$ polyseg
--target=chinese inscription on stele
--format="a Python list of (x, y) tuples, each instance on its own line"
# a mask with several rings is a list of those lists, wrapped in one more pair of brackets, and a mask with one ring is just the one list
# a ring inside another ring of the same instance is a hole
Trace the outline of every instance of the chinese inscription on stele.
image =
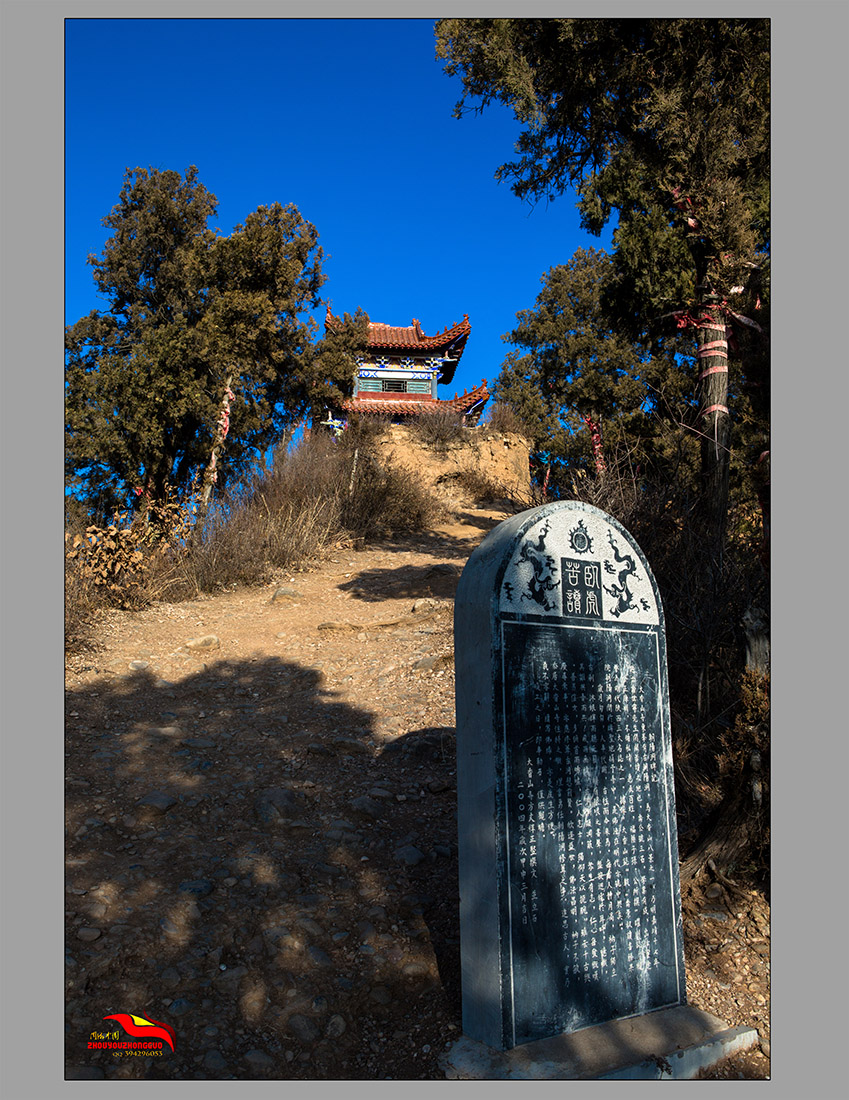
[(617, 520), (586, 504), (562, 502), (525, 512), (498, 526), (469, 559), (457, 592), (455, 618), (463, 1020), (465, 1035), (501, 1049), (686, 1002), (664, 628), (658, 589), (642, 552)]

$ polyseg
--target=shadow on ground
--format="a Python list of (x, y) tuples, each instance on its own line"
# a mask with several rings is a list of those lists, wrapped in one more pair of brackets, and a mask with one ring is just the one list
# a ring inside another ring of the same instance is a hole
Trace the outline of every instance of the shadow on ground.
[[(142, 673), (88, 684), (68, 695), (66, 735), (66, 1054), (70, 1077), (122, 1079), (440, 1079), (436, 1058), (446, 1040), (459, 1035), (458, 947), (453, 730), (417, 730), (383, 751), (375, 741), (375, 715), (345, 704), (326, 686), (320, 670), (278, 659), (215, 663), (180, 683), (165, 685)], [(117, 1058), (111, 1051), (86, 1048), (91, 1031), (106, 1029), (103, 1017), (116, 1012), (151, 1016), (175, 1027), (176, 1051), (157, 1058)]]
[(376, 602), (391, 598), (421, 598), (426, 597), (453, 598), (462, 570), (462, 566), (449, 563), (438, 563), (419, 566), (402, 566), (395, 568), (375, 568), (362, 571), (350, 580), (338, 586), (340, 590), (366, 602)]

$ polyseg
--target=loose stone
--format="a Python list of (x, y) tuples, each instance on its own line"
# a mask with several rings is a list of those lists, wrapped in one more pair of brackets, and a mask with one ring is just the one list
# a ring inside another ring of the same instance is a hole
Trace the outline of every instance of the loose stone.
[(274, 788), (264, 792), (256, 799), (256, 812), (262, 824), (278, 824), (291, 819), (292, 815), (303, 807), (304, 801), (302, 797), (289, 788)]
[(209, 894), (213, 891), (213, 884), (207, 880), (203, 879), (184, 881), (179, 886), (180, 892), (188, 893), (199, 897), (203, 897)]
[(224, 1069), (227, 1065), (227, 1060), (223, 1054), (217, 1048), (206, 1052), (204, 1056), (202, 1064), (205, 1069), (211, 1072), (218, 1072)]
[(311, 1043), (316, 1041), (320, 1036), (320, 1031), (315, 1021), (306, 1016), (296, 1013), (291, 1016), (287, 1023), (287, 1027), (290, 1033), (298, 1040), (305, 1043)]
[(326, 1038), (338, 1038), (346, 1031), (346, 1023), (343, 1017), (338, 1014), (334, 1014), (329, 1018), (325, 1031)]
[(298, 599), (303, 598), (303, 594), (297, 590), (293, 588), (285, 586), (281, 586), (274, 592), (271, 602), (287, 599)]
[(335, 737), (332, 742), (334, 746), (344, 751), (356, 754), (368, 754), (370, 751), (368, 745), (361, 741), (352, 738), (342, 737)]
[(161, 813), (165, 813), (169, 809), (176, 804), (176, 799), (167, 793), (160, 791), (152, 791), (140, 800), (139, 805), (148, 807)]
[(352, 800), (350, 804), (351, 808), (364, 815), (373, 819), (379, 818), (384, 811), (382, 807), (372, 799), (367, 796), (361, 796)]
[(297, 926), (312, 936), (318, 937), (324, 935), (324, 929), (316, 921), (311, 918), (302, 918), (297, 919)]
[(426, 859), (426, 855), (413, 845), (407, 845), (396, 850), (394, 854), (397, 860), (413, 867)]
[(274, 1066), (274, 1060), (270, 1055), (263, 1051), (254, 1049), (247, 1052), (244, 1056), (244, 1061), (248, 1062), (254, 1069), (268, 1069)]

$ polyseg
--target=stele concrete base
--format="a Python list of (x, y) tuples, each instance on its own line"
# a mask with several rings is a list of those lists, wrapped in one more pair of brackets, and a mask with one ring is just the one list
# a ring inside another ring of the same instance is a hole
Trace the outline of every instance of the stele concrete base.
[(578, 1031), (524, 1044), (505, 1051), (497, 1050), (482, 1043), (463, 1037), (440, 1058), (440, 1065), (449, 1080), (638, 1080), (691, 1079), (729, 1055), (758, 1044), (758, 1031), (745, 1028), (731, 1028), (720, 1019), (691, 1006), (683, 1005), (585, 1028)]

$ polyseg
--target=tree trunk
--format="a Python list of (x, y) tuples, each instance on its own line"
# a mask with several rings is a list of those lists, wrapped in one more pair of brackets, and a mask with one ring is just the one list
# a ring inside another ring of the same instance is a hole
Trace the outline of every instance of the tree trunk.
[(761, 826), (761, 811), (759, 803), (759, 778), (748, 767), (733, 791), (728, 793), (713, 813), (701, 839), (680, 865), (680, 878), (682, 887), (697, 880), (709, 868), (723, 877), (733, 877), (735, 865), (739, 865), (742, 859), (749, 861), (753, 844)]
[(727, 517), (729, 484), (731, 423), (728, 406), (728, 354), (727, 329), (718, 307), (709, 305), (702, 312), (698, 337), (699, 381), (699, 401), (702, 437), (701, 443), (702, 511), (709, 541), (714, 552), (721, 552)]
[(749, 606), (741, 618), (746, 638), (746, 669), (762, 676), (768, 675), (770, 670), (770, 637), (767, 617), (762, 608), (754, 604)]
[(204, 473), (200, 494), (196, 530), (201, 531), (205, 520), (213, 487), (218, 478), (217, 467), (219, 457), (229, 430), (230, 402), (235, 398), (231, 388), (232, 374), (227, 376), (225, 383), (221, 411), (216, 426), (210, 458)]

